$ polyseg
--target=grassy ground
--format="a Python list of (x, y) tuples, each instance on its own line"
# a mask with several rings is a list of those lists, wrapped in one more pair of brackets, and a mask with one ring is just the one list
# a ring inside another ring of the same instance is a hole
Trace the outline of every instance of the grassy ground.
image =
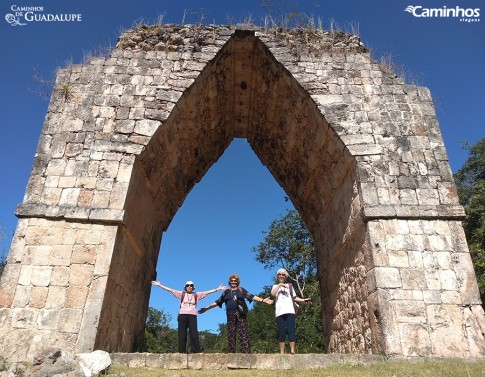
[(377, 376), (381, 377), (485, 377), (485, 361), (477, 362), (469, 362), (458, 360), (444, 360), (442, 361), (425, 361), (417, 362), (395, 361), (387, 363), (377, 364), (365, 366), (336, 366), (323, 369), (313, 370), (283, 370), (279, 371), (265, 370), (185, 370), (173, 370), (138, 368), (126, 368), (112, 367), (107, 373), (107, 375), (125, 377), (230, 377), (348, 377), (373, 377)]

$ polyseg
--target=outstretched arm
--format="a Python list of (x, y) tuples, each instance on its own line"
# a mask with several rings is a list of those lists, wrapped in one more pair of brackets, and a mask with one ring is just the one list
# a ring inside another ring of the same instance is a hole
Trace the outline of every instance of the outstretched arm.
[(270, 298), (264, 298), (264, 299), (258, 296), (254, 296), (253, 299), (254, 301), (259, 302), (265, 303), (269, 305), (273, 304), (274, 301)]
[(172, 293), (172, 295), (174, 291), (173, 289), (163, 285), (158, 281), (153, 281), (151, 282), (152, 286), (157, 286), (163, 289)]
[(228, 288), (222, 284), (220, 284), (219, 287), (216, 288), (208, 291), (202, 292), (206, 295), (210, 294), (215, 293), (220, 290), (225, 290)]
[(311, 304), (313, 303), (311, 298), (304, 298), (294, 297), (294, 301), (302, 303), (306, 303)]
[(217, 304), (218, 303), (214, 302), (213, 303), (206, 307), (202, 308), (197, 312), (200, 314), (202, 314), (211, 309), (217, 306)]

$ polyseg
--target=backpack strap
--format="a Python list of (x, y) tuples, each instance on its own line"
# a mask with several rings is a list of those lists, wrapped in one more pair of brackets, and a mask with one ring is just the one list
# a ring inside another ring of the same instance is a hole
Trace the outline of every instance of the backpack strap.
[[(186, 293), (185, 291), (182, 291), (182, 293), (180, 301), (180, 308), (182, 304)], [(195, 298), (194, 306), (195, 305), (196, 307), (197, 303), (198, 296), (197, 292), (194, 292), (193, 294)]]

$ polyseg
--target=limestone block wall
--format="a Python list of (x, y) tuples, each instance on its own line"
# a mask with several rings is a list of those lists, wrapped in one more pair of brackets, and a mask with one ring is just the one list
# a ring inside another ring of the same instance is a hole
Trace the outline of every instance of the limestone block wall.
[(380, 325), (383, 337), (382, 342), (389, 355), (453, 357), (456, 353), (466, 357), (482, 355), (485, 349), (483, 338), (485, 324), (472, 264), (461, 224), (456, 221), (426, 220), (394, 220), (371, 221), (367, 225), (367, 233), (370, 255), (368, 281), (369, 299), (375, 309), (372, 314), (376, 323)]
[[(236, 136), (246, 138), (254, 151), (289, 196), (315, 237), (322, 298), (325, 303), (324, 322), (331, 352), (343, 352), (472, 357), (484, 356), (484, 318), (460, 221), (465, 212), (459, 204), (429, 89), (409, 85), (373, 60), (358, 38), (343, 33), (306, 29), (289, 31), (206, 26), (154, 25), (125, 31), (111, 55), (60, 70), (43, 128), (24, 200), (16, 210), (20, 219), (0, 288), (0, 351), (12, 359), (25, 360), (44, 344), (59, 343), (70, 353), (101, 348), (110, 351), (133, 351), (143, 328), (162, 237), (186, 196)], [(447, 329), (455, 334), (452, 342), (441, 341)]]
[(0, 313), (1, 354), (10, 359), (30, 360), (39, 348), (54, 343), (68, 350), (83, 350), (77, 347), (80, 342), (93, 343), (96, 334), (91, 332), (97, 328), (102, 299), (100, 295), (104, 292), (109, 271), (116, 232), (116, 227), (96, 224), (57, 221), (41, 218), (20, 219), (8, 258), (8, 263), (2, 277), (2, 288), (0, 298)]

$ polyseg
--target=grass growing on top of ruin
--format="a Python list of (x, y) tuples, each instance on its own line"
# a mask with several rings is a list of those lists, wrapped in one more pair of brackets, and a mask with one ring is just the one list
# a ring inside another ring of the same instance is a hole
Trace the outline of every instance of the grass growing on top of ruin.
[(485, 377), (485, 361), (469, 361), (446, 359), (447, 360), (413, 361), (393, 361), (386, 363), (353, 366), (349, 365), (337, 366), (331, 366), (323, 369), (305, 370), (256, 370), (252, 369), (242, 370), (174, 370), (139, 368), (129, 368), (111, 367), (105, 375), (109, 376), (138, 377), (227, 377), (333, 377), (373, 377), (377, 376), (398, 377)]

